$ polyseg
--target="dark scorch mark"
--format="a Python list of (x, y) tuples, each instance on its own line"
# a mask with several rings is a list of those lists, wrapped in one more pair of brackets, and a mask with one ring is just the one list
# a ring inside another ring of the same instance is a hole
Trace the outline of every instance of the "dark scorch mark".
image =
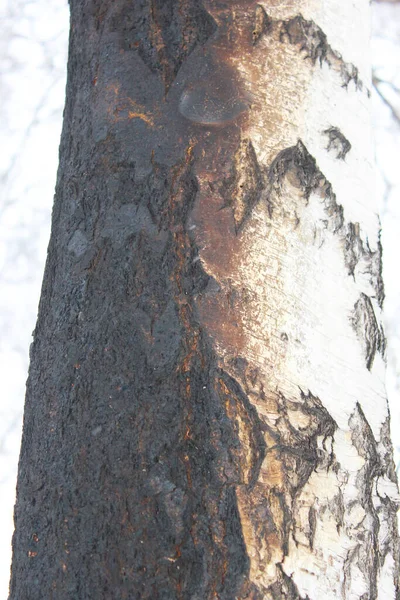
[[(238, 442), (230, 446), (229, 451), (232, 463), (235, 467), (238, 484), (246, 484), (250, 490), (255, 485), (258, 479), (261, 466), (265, 457), (266, 447), (262, 430), (262, 422), (258, 416), (257, 410), (253, 406), (237, 381), (220, 369), (220, 374), (216, 381), (216, 386), (218, 393), (234, 431)], [(245, 451), (239, 440), (244, 437), (247, 441), (248, 447)]]
[(359, 299), (355, 304), (351, 320), (354, 329), (362, 344), (367, 368), (371, 370), (375, 355), (378, 351), (384, 358), (386, 345), (385, 337), (382, 328), (378, 324), (371, 300), (366, 294), (362, 293)]
[(238, 89), (234, 82), (226, 77), (220, 70), (216, 70), (211, 77), (203, 78), (203, 77), (186, 87), (181, 96), (179, 103), (179, 110), (182, 115), (189, 120), (200, 125), (217, 126), (225, 125), (235, 120), (238, 116), (249, 108), (248, 102), (238, 93)]
[(219, 189), (221, 195), (225, 202), (223, 207), (231, 207), (233, 214), (235, 225), (236, 233), (240, 232), (249, 218), (254, 208), (260, 200), (265, 186), (263, 173), (258, 161), (252, 142), (248, 139), (242, 139), (236, 152), (231, 169), (230, 176), (221, 182)]
[(289, 577), (285, 572), (282, 565), (278, 565), (279, 569), (279, 576), (277, 582), (272, 585), (268, 588), (268, 591), (272, 600), (310, 600), (309, 595), (302, 596), (292, 577)]
[(257, 5), (255, 13), (255, 24), (254, 29), (252, 34), (253, 38), (253, 43), (255, 46), (263, 34), (268, 34), (270, 31), (272, 26), (272, 22), (270, 18), (266, 12), (263, 6)]
[(347, 227), (344, 250), (345, 256), (345, 263), (349, 274), (355, 279), (356, 273), (356, 268), (360, 265), (363, 273), (368, 274), (370, 283), (375, 292), (375, 296), (377, 300), (379, 307), (382, 308), (385, 295), (384, 288), (382, 270), (382, 245), (379, 237), (376, 250), (372, 251), (369, 245), (368, 240), (364, 243), (360, 236), (360, 227), (358, 223), (349, 223)]
[(152, 72), (161, 74), (167, 92), (175, 78), (181, 66), (198, 44), (203, 45), (213, 34), (217, 30), (217, 25), (212, 17), (205, 9), (201, 0), (184, 0), (178, 3), (173, 0), (151, 0), (147, 2), (137, 2), (123, 3), (121, 9), (117, 10), (111, 27), (119, 34), (121, 46), (125, 50), (133, 50), (138, 52), (143, 61)]
[(338, 233), (344, 225), (343, 206), (337, 203), (336, 196), (331, 185), (319, 168), (314, 157), (309, 153), (306, 147), (300, 139), (296, 145), (282, 150), (273, 161), (269, 169), (268, 176), (269, 187), (268, 194), (274, 193), (280, 195), (285, 177), (290, 173), (292, 182), (297, 182), (297, 186), (302, 192), (306, 203), (308, 203), (311, 194), (318, 191), (322, 195), (324, 207), (328, 218), (327, 223), (327, 227), (334, 233)]
[(351, 144), (343, 134), (337, 127), (330, 127), (322, 132), (328, 137), (327, 151), (334, 151), (336, 154), (336, 158), (340, 160), (344, 160), (347, 154), (351, 148)]
[(367, 598), (378, 598), (378, 578), (380, 567), (383, 563), (385, 556), (380, 553), (380, 520), (373, 497), (375, 493), (377, 479), (383, 474), (383, 468), (377, 442), (360, 404), (357, 401), (355, 409), (349, 419), (352, 442), (360, 457), (365, 461), (357, 475), (357, 488), (359, 492), (359, 501), (366, 514), (357, 528), (357, 532), (355, 540), (356, 544), (352, 551), (348, 553), (345, 568), (346, 580), (351, 578), (352, 570), (360, 570), (368, 584), (370, 594)]
[(354, 83), (356, 90), (363, 90), (365, 87), (359, 76), (359, 72), (356, 66), (351, 63), (345, 62), (340, 53), (335, 50), (330, 46), (327, 36), (324, 32), (314, 21), (305, 19), (301, 14), (286, 20), (272, 20), (263, 9), (257, 7), (255, 17), (255, 23), (253, 35), (254, 44), (258, 42), (262, 36), (276, 32), (280, 42), (287, 42), (298, 47), (303, 54), (305, 58), (310, 60), (314, 66), (318, 61), (321, 66), (325, 63), (339, 74), (342, 82), (342, 86), (347, 89), (350, 83)]

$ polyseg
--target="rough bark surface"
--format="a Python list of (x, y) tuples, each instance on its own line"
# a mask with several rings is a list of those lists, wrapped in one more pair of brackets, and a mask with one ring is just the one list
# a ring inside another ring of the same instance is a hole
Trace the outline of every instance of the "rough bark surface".
[[(248, 0), (153, 0), (139, 1), (71, 0), (71, 28), (67, 96), (49, 252), (31, 355), (17, 493), (10, 600), (130, 599), (162, 600), (400, 599), (396, 513), (398, 497), (382, 378), (385, 343), (380, 321), (383, 292), (378, 220), (364, 200), (370, 189), (362, 177), (372, 169), (360, 140), (351, 138), (367, 110), (368, 94), (358, 66), (344, 58), (317, 20), (322, 4), (318, 0), (258, 3)], [(322, 117), (317, 110), (325, 93), (352, 115), (343, 132), (340, 108)], [(340, 187), (348, 168), (357, 171), (357, 181), (348, 176), (348, 194)], [(360, 14), (365, 14), (365, 0), (358, 0)], [(330, 11), (340, 3), (329, 0)]]

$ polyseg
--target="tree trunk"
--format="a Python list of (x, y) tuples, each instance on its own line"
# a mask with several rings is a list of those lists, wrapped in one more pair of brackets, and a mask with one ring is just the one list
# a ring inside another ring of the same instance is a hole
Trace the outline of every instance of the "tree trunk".
[(71, 30), (67, 93), (51, 239), (31, 357), (17, 493), (10, 600), (160, 600), (399, 599), (399, 550), (396, 519), (398, 497), (384, 384), (385, 339), (380, 325), (383, 296), (379, 226), (373, 195), (373, 163), (369, 121), (368, 0), (271, 0), (258, 4), (253, 0), (71, 0)]

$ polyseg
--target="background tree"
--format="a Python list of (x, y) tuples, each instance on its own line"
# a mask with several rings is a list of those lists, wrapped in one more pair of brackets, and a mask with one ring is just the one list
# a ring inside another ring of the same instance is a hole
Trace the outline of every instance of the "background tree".
[[(51, 239), (28, 384), (18, 488), (11, 598), (243, 598), (398, 597), (397, 530), (395, 520), (397, 493), (382, 376), (385, 340), (378, 320), (383, 296), (378, 225), (370, 192), (371, 164), (368, 119), (368, 67), (364, 60), (367, 37), (367, 1), (343, 7), (333, 0), (323, 5), (240, 2), (172, 2), (132, 3), (71, 2), (71, 34), (67, 98)], [(349, 24), (357, 24), (349, 46)]]

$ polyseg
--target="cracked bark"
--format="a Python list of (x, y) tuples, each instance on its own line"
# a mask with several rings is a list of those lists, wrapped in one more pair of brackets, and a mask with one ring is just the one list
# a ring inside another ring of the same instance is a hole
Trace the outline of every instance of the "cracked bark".
[(366, 199), (371, 195), (368, 145), (360, 141), (367, 117), (366, 66), (345, 57), (348, 25), (364, 4), (329, 1), (330, 10), (342, 10), (340, 23), (324, 19), (329, 33), (318, 22), (320, 2), (270, 2), (268, 6), (248, 0), (118, 2), (73, 0), (66, 108), (49, 252), (31, 355), (17, 493), (10, 600), (111, 598), (181, 600), (250, 600), (362, 598), (400, 599), (396, 512), (398, 496), (382, 377), (385, 340), (380, 323), (383, 293), (379, 223)]

